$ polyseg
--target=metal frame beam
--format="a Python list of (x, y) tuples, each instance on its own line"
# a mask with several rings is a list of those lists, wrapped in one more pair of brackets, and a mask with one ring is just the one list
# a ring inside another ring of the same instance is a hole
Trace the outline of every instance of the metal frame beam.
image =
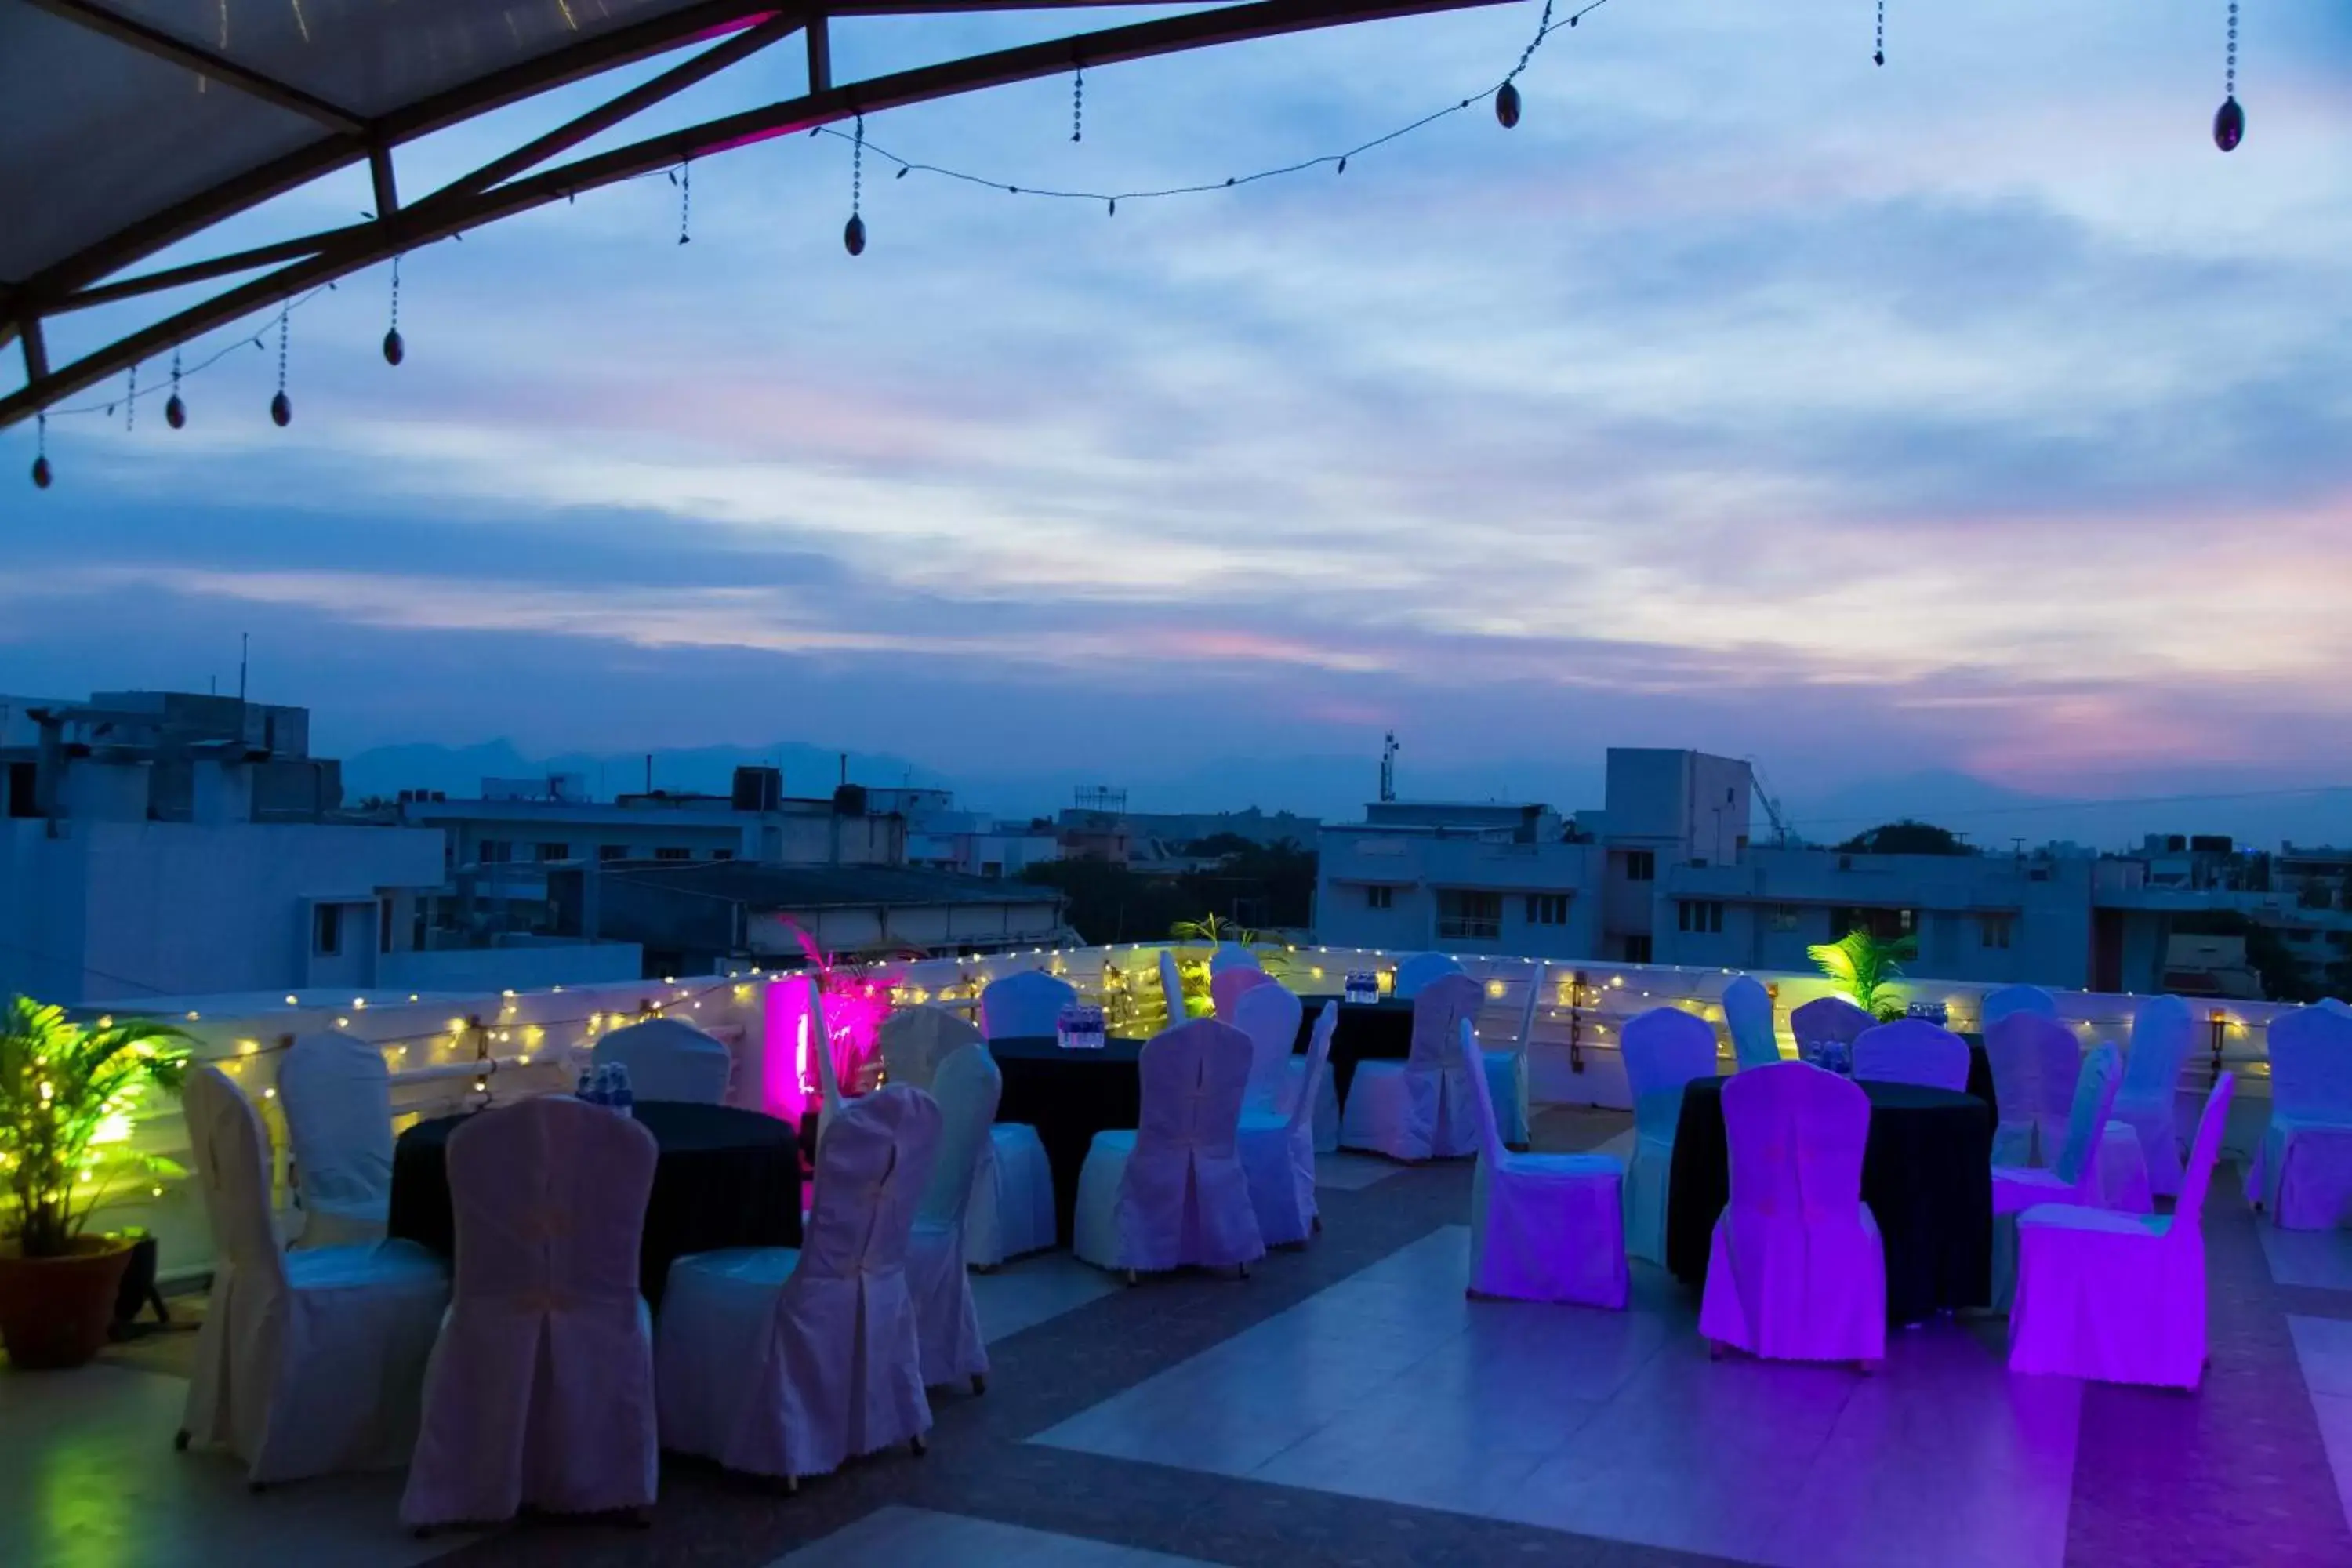
[[(483, 188), (481, 184), (568, 147), (668, 94), (665, 91), (614, 114), (614, 109), (675, 78), (672, 92), (787, 35), (795, 26), (771, 4), (754, 8), (730, 0), (696, 12), (724, 11), (734, 23), (756, 8), (758, 44), (733, 39), (404, 208), (379, 212), (373, 220), (104, 286), (46, 297), (32, 283), (16, 289), (10, 305), (20, 327), (47, 314), (289, 261), (51, 372), (0, 401), (0, 428), (142, 360), (316, 287), (473, 227), (685, 161), (853, 117), (1066, 71), (1080, 61), (1090, 67), (1357, 22), (1476, 7), (1503, 0), (1257, 0), (1008, 48), (844, 85), (825, 83), (803, 95), (654, 137)], [(867, 14), (1041, 8), (1034, 0), (875, 0), (856, 8)], [(468, 89), (477, 103), (527, 95), (509, 72)], [(641, 39), (598, 66), (576, 70), (569, 79), (659, 50)], [(421, 104), (403, 120), (430, 129), (448, 109)], [(382, 147), (421, 130), (397, 130), (390, 117), (381, 125)], [(267, 184), (285, 175), (258, 170), (249, 178)], [(813, 66), (826, 54), (812, 30)], [(704, 68), (703, 61), (723, 50), (726, 58)]]
[(362, 133), (366, 126), (361, 117), (307, 92), (126, 16), (81, 0), (28, 0), (38, 9), (167, 62), (185, 68), (285, 110), (303, 116), (335, 132), (349, 135)]

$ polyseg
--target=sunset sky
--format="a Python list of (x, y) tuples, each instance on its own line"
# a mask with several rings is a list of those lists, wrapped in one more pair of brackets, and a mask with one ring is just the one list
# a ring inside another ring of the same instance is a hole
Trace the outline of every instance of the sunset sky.
[[(233, 678), (238, 631), (254, 634), (257, 697), (310, 704), (325, 748), (507, 738), (529, 753), (794, 741), (892, 753), (952, 779), (1090, 773), (1163, 797), (1213, 774), (1272, 807), (1308, 758), (1370, 758), (1393, 725), (1425, 784), (1572, 796), (1608, 744), (1685, 744), (1762, 760), (1780, 787), (1809, 795), (1930, 770), (2075, 796), (2352, 782), (2352, 10), (2336, 0), (2252, 0), (2242, 45), (2244, 146), (2215, 151), (2226, 7), (2220, 0), (1889, 2), (1887, 66), (1872, 67), (1872, 5), (1612, 0), (1536, 54), (1516, 132), (1480, 104), (1349, 164), (1202, 196), (1103, 206), (1011, 196), (866, 163), (866, 254), (845, 255), (849, 144), (794, 136), (695, 167), (690, 246), (677, 246), (677, 191), (656, 176), (414, 254), (403, 267), (404, 367), (380, 361), (388, 279), (362, 274), (293, 318), (290, 430), (268, 423), (275, 354), (244, 351), (189, 384), (190, 428), (61, 416), (49, 430), (56, 488), (30, 489), (31, 427), (0, 432), (0, 690), (58, 695)], [(1084, 142), (1071, 143), (1066, 79), (875, 116), (879, 147), (1017, 184), (1115, 189), (1210, 180), (1344, 148), (1495, 83), (1528, 41), (1536, 5), (1356, 26), (1089, 72)], [(834, 46), (841, 78), (1119, 17), (1068, 11), (1044, 20), (841, 24)], [(403, 166), (415, 192), (614, 89), (613, 81), (436, 140)], [(662, 125), (797, 92), (799, 51), (788, 47), (666, 110)], [(353, 173), (238, 223), (236, 239), (347, 220), (368, 200)]]

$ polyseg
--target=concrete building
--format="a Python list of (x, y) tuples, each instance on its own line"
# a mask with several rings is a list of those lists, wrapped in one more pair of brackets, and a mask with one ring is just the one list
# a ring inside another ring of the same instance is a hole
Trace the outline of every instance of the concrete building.
[(903, 868), (790, 866), (738, 861), (695, 863), (591, 863), (551, 868), (551, 900), (560, 933), (590, 940), (618, 938), (641, 945), (648, 974), (710, 973), (730, 960), (795, 964), (804, 957), (803, 932), (827, 955), (856, 959), (916, 954), (975, 954), (1052, 945), (1075, 939), (1062, 920), (1063, 896), (1048, 887)]

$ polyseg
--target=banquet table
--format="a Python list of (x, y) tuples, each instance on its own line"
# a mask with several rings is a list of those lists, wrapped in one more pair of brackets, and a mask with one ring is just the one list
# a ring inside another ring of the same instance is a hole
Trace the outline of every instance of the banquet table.
[[(796, 1131), (790, 1124), (748, 1110), (686, 1101), (644, 1100), (634, 1105), (635, 1118), (655, 1136), (659, 1151), (640, 1248), (640, 1288), (648, 1303), (658, 1307), (671, 1261), (679, 1256), (730, 1247), (800, 1246), (802, 1236), (800, 1159)], [(455, 1228), (445, 1157), (448, 1137), (471, 1118), (462, 1114), (417, 1122), (401, 1135), (395, 1146), (387, 1234), (415, 1242), (446, 1257), (455, 1254)]]
[[(1862, 1197), (1873, 1211), (1885, 1246), (1888, 1318), (1898, 1324), (1924, 1321), (1939, 1310), (1989, 1306), (1992, 1233), (1990, 1153), (1996, 1115), (1990, 1102), (1972, 1094), (1906, 1084), (1858, 1080), (1873, 1108), (1862, 1177)], [(1715, 1222), (1729, 1199), (1729, 1165), (1722, 1102), (1723, 1078), (1705, 1078), (1686, 1084), (1675, 1143), (1668, 1197), (1667, 1265), (1685, 1284), (1704, 1284)]]
[[(1403, 1060), (1409, 1058), (1414, 1003), (1410, 999), (1386, 997), (1370, 1004), (1350, 1004), (1339, 1000), (1339, 1016), (1328, 1057), (1335, 1089), (1343, 1103), (1349, 1091), (1358, 1062), (1369, 1059)], [(1302, 1018), (1293, 1054), (1303, 1055), (1309, 1053), (1314, 1026), (1325, 1004), (1340, 999), (1328, 995), (1302, 996)]]
[(1003, 1077), (997, 1120), (1034, 1126), (1051, 1167), (1059, 1240), (1069, 1243), (1080, 1171), (1096, 1131), (1137, 1128), (1141, 1106), (1139, 1057), (1144, 1039), (1113, 1036), (1101, 1049), (1064, 1049), (1055, 1036), (1000, 1037), (987, 1046)]

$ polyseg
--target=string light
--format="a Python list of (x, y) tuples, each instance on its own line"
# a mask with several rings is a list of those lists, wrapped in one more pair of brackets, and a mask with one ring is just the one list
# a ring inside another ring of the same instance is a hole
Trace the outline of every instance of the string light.
[(43, 411), (37, 416), (37, 454), (31, 468), (31, 479), (37, 489), (47, 489), (52, 482), (52, 468), (46, 453), (46, 437), (47, 412)]
[(2217, 148), (2225, 153), (2234, 150), (2242, 139), (2245, 122), (2243, 111), (2234, 97), (2238, 47), (2239, 0), (2229, 0), (2225, 75), (2225, 100), (2214, 116), (2212, 133)]
[(679, 188), (680, 195), (678, 246), (689, 244), (690, 183), (690, 159), (682, 161), (678, 171), (671, 175), (671, 183)]
[(853, 149), (853, 184), (852, 213), (844, 229), (844, 242), (848, 254), (854, 257), (861, 256), (866, 245), (866, 229), (859, 211), (862, 185), (862, 160), (865, 144), (863, 116), (861, 112), (856, 116)]
[(1082, 63), (1076, 67), (1074, 76), (1073, 122), (1072, 143), (1082, 142), (1084, 75)]
[(289, 335), (289, 309), (281, 305), (278, 367), (278, 388), (269, 406), (272, 421), (280, 427), (289, 426), (292, 413), (290, 401), (286, 391), (287, 369)]
[(179, 391), (182, 374), (181, 362), (181, 350), (175, 346), (173, 350), (171, 375), (171, 393), (165, 405), (165, 417), (168, 426), (176, 430), (184, 426), (186, 416), (185, 406)]
[(1876, 14), (1876, 30), (1874, 57), (1874, 64), (1882, 68), (1885, 63), (1885, 0), (1877, 0)]
[(135, 411), (137, 396), (139, 363), (135, 361), (129, 371), (125, 401), (125, 434), (132, 433), (135, 428)]

